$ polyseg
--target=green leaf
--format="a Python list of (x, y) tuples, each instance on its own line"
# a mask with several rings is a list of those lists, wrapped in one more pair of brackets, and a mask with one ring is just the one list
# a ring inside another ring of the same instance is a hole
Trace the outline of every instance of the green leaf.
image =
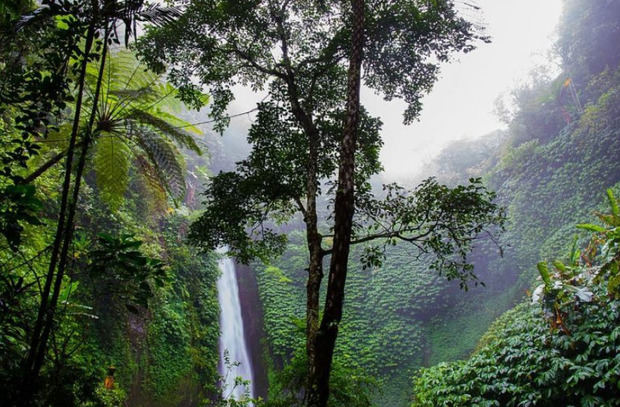
[(565, 272), (566, 271), (566, 267), (561, 261), (557, 260), (556, 259), (553, 263), (554, 267), (559, 271), (561, 272)]
[(186, 189), (184, 174), (184, 162), (177, 149), (167, 140), (163, 138), (157, 133), (146, 128), (142, 127), (137, 130), (137, 140), (139, 144), (146, 153), (155, 170), (160, 181), (174, 199), (178, 199), (184, 196)]
[(63, 287), (59, 295), (59, 300), (61, 304), (68, 301), (71, 295), (73, 295), (78, 288), (79, 284), (79, 281), (71, 281), (71, 282)]
[(606, 231), (607, 230), (603, 227), (598, 225), (592, 224), (577, 224), (576, 227), (580, 229), (586, 230), (594, 232), (598, 232), (602, 233)]
[(102, 132), (97, 141), (94, 154), (94, 164), (96, 175), (96, 180), (102, 197), (112, 210), (118, 209), (122, 203), (129, 181), (129, 171), (132, 155), (130, 148), (127, 145), (120, 137), (106, 132)]
[(152, 128), (157, 131), (162, 135), (173, 140), (178, 144), (185, 148), (189, 149), (200, 155), (202, 152), (191, 135), (184, 129), (187, 128), (201, 135), (200, 130), (193, 126), (189, 123), (180, 119), (175, 116), (160, 110), (153, 114), (136, 108), (132, 110), (130, 116), (135, 120), (141, 124)]
[(549, 287), (551, 284), (550, 274), (548, 268), (548, 266), (546, 262), (540, 262), (537, 264), (537, 268), (546, 287)]
[(607, 214), (597, 213), (596, 216), (603, 222), (608, 225), (613, 226), (618, 226), (619, 223), (620, 225), (620, 218), (618, 218), (611, 214)]
[(578, 240), (578, 236), (575, 234), (573, 238), (573, 240), (570, 253), (570, 263), (572, 266), (576, 266), (580, 256), (580, 252), (578, 249), (577, 244)]

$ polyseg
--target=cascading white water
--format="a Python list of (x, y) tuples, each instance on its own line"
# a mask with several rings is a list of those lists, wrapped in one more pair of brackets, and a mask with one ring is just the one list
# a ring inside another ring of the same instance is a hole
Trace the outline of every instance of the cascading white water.
[[(235, 270), (235, 266), (232, 259), (223, 255), (218, 262), (221, 275), (217, 282), (218, 298), (221, 310), (220, 317), (220, 327), (221, 333), (219, 342), (220, 354), (220, 373), (224, 379), (222, 386), (224, 390), (224, 395), (239, 400), (246, 391), (253, 397), (253, 380), (252, 369), (247, 344), (245, 339), (238, 285)], [(251, 382), (247, 389), (243, 386), (235, 386), (235, 377), (240, 377)], [(226, 366), (225, 359), (225, 352), (228, 352), (228, 360), (232, 366)], [(223, 249), (220, 253), (226, 253)]]

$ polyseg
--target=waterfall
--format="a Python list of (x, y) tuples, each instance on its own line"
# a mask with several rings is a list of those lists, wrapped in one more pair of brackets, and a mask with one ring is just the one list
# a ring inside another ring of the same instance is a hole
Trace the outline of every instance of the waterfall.
[[(221, 275), (217, 282), (218, 298), (221, 310), (220, 315), (220, 327), (221, 333), (219, 342), (220, 356), (220, 374), (224, 379), (222, 385), (224, 396), (239, 400), (246, 391), (253, 397), (253, 381), (252, 368), (245, 336), (239, 296), (239, 292), (234, 263), (230, 258), (223, 255), (218, 262)], [(235, 377), (240, 377), (251, 382), (247, 389), (243, 386), (234, 387)], [(227, 352), (230, 364), (239, 364), (228, 369), (225, 362), (225, 352)], [(217, 251), (225, 254), (225, 251)]]

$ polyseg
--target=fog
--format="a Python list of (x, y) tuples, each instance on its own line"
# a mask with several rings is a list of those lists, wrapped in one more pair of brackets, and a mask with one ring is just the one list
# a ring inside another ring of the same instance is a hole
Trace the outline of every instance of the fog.
[[(538, 66), (547, 66), (553, 71), (556, 67), (553, 51), (556, 28), (561, 11), (561, 0), (476, 0), (481, 10), (467, 14), (485, 27), (485, 33), (491, 37), (491, 44), (480, 44), (478, 48), (469, 54), (460, 55), (452, 62), (443, 66), (440, 77), (433, 90), (423, 101), (423, 110), (417, 122), (408, 126), (402, 124), (403, 101), (387, 102), (368, 89), (362, 89), (362, 102), (372, 114), (380, 117), (384, 124), (382, 133), (385, 144), (381, 156), (385, 171), (382, 178), (389, 180), (405, 180), (414, 177), (418, 171), (452, 141), (479, 137), (504, 126), (494, 112), (495, 101), (526, 80), (530, 71)], [(253, 117), (252, 113), (233, 119), (221, 143), (224, 154), (230, 157), (241, 158), (247, 151), (243, 141)], [(235, 90), (236, 98), (228, 110), (231, 115), (251, 110), (263, 96), (240, 87)]]
[(385, 144), (381, 155), (387, 178), (401, 178), (413, 175), (445, 146), (453, 140), (479, 137), (503, 126), (494, 112), (495, 100), (526, 79), (529, 71), (538, 65), (553, 64), (551, 53), (561, 9), (561, 0), (479, 0), (481, 19), (492, 39), (492, 44), (482, 44), (474, 51), (443, 67), (441, 77), (430, 94), (423, 100), (423, 111), (418, 122), (408, 126), (402, 125), (403, 102), (387, 103), (367, 89), (363, 94), (363, 102), (372, 113), (381, 117), (384, 123), (383, 134)]

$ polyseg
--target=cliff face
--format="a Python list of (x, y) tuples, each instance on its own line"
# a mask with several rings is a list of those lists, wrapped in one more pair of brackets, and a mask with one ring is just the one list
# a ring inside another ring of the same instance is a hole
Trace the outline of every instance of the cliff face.
[(218, 320), (219, 310), (215, 285), (219, 273), (214, 256), (186, 256), (188, 247), (180, 246), (169, 251), (175, 261), (171, 271), (171, 285), (164, 288), (146, 309), (140, 309), (138, 314), (131, 313), (119, 314), (110, 310), (101, 312), (101, 319), (95, 323), (105, 327), (94, 330), (90, 339), (101, 363), (116, 366), (116, 383), (126, 394), (126, 404), (135, 407), (197, 407), (203, 405), (205, 400), (217, 394), (217, 374), (219, 326)]
[(239, 286), (239, 292), (244, 330), (252, 364), (254, 381), (253, 386), (255, 397), (267, 398), (268, 385), (266, 364), (264, 358), (267, 351), (266, 347), (265, 338), (263, 316), (263, 308), (259, 297), (256, 276), (250, 267), (242, 264), (236, 264), (237, 279)]

